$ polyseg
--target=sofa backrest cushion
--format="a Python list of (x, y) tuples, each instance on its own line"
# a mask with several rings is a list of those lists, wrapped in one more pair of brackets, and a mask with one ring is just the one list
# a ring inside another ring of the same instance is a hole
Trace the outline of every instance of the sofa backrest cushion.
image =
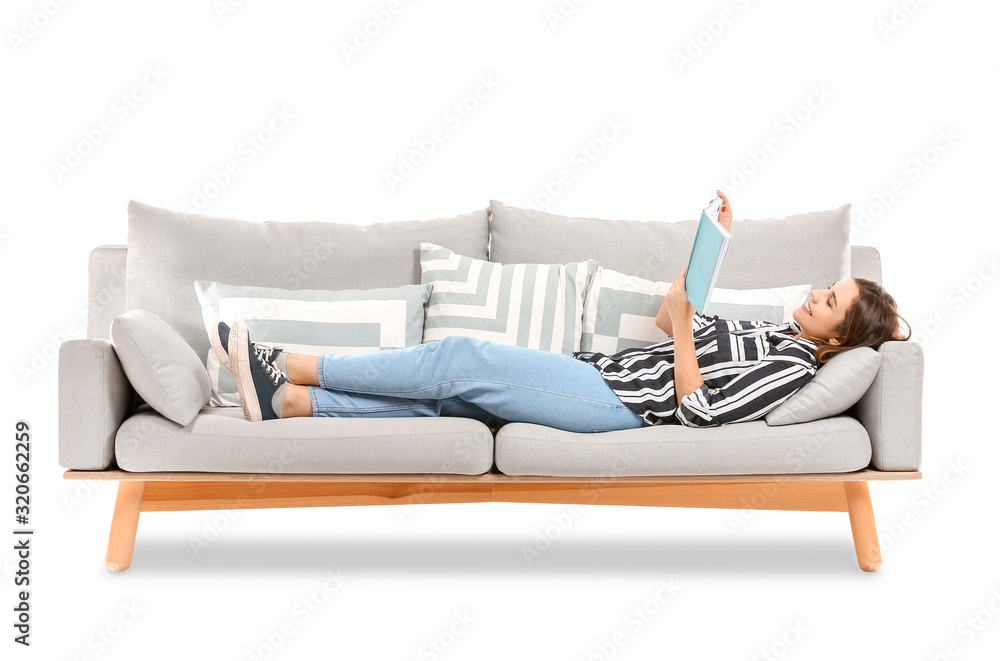
[(150, 310), (175, 329), (205, 362), (210, 345), (193, 283), (198, 280), (281, 288), (337, 290), (394, 287), (420, 283), (419, 245), (422, 240), (442, 243), (470, 256), (487, 258), (488, 224), (486, 209), (449, 218), (375, 223), (364, 225), (327, 222), (251, 222), (176, 212), (132, 201), (128, 205), (129, 224), (126, 269), (126, 308)]
[[(676, 222), (609, 220), (567, 217), (538, 211), (514, 208), (495, 200), (490, 203), (491, 240), (490, 260), (504, 263), (527, 262), (566, 262), (593, 258), (602, 266), (650, 280), (673, 282), (687, 262), (697, 226), (695, 220)], [(733, 241), (715, 286), (733, 289), (766, 288), (809, 283), (813, 288), (825, 288), (836, 281), (851, 278), (850, 203), (833, 210), (819, 211), (772, 219), (750, 220), (739, 218), (732, 224)]]

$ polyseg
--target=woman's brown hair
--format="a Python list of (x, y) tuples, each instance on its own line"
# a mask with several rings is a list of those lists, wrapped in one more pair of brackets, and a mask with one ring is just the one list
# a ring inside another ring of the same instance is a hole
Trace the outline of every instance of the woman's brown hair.
[[(880, 284), (868, 279), (857, 277), (852, 279), (858, 284), (860, 292), (856, 301), (848, 311), (842, 324), (835, 329), (836, 334), (844, 338), (841, 344), (835, 345), (822, 341), (817, 342), (816, 359), (820, 366), (839, 353), (858, 347), (870, 347), (876, 350), (886, 341), (907, 341), (911, 335), (910, 324), (898, 314), (896, 301)], [(900, 333), (899, 319), (906, 323), (907, 329), (905, 337)]]

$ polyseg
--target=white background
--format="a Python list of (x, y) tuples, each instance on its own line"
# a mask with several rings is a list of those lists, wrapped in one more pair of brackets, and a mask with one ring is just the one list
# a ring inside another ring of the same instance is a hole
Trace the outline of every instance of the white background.
[[(92, 659), (171, 658), (182, 652), (213, 659), (278, 658), (764, 658), (950, 658), (993, 659), (1000, 645), (1000, 572), (997, 568), (995, 355), (997, 228), (997, 3), (988, 2), (586, 2), (555, 22), (556, 2), (403, 2), (384, 28), (372, 21), (389, 3), (251, 2), (221, 12), (222, 3), (49, 2), (18, 0), (3, 5), (0, 253), (5, 289), (2, 429), (6, 430), (2, 591), (5, 658)], [(67, 482), (57, 461), (57, 363), (52, 357), (61, 340), (84, 336), (87, 257), (93, 246), (126, 241), (128, 200), (247, 220), (371, 222), (448, 216), (483, 208), (493, 199), (561, 214), (613, 219), (681, 221), (693, 218), (722, 184), (740, 221), (853, 205), (855, 244), (878, 247), (885, 281), (925, 349), (922, 480), (870, 485), (885, 564), (873, 575), (858, 570), (847, 514), (516, 504), (389, 506), (143, 514), (131, 570), (115, 575), (102, 565), (116, 484)], [(18, 418), (33, 425), (32, 648), (22, 649), (13, 638), (13, 435)], [(396, 186), (385, 176), (439, 127), (446, 138)], [(624, 127), (592, 160), (579, 157), (610, 119)], [(293, 115), (266, 146), (246, 147), (278, 111)], [(224, 186), (209, 185), (231, 159), (241, 168)], [(343, 51), (365, 29), (378, 33), (352, 56)], [(546, 538), (551, 546), (529, 565), (522, 551)], [(215, 526), (219, 536), (196, 555), (191, 543)], [(323, 593), (328, 570), (346, 577), (342, 588)], [(572, 180), (547, 198), (543, 194), (563, 169)], [(477, 106), (460, 123), (449, 119), (452, 105)], [(301, 603), (317, 596), (324, 602), (304, 621)], [(660, 582), (677, 586), (668, 600)], [(126, 117), (121, 94), (133, 95)]]

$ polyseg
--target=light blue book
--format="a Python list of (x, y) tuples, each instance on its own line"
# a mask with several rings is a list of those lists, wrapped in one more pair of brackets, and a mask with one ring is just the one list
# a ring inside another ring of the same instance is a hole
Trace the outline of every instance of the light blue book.
[(702, 212), (696, 233), (684, 281), (687, 298), (699, 313), (703, 313), (708, 302), (732, 240), (732, 235), (718, 221), (718, 215), (722, 202), (721, 198), (717, 197)]

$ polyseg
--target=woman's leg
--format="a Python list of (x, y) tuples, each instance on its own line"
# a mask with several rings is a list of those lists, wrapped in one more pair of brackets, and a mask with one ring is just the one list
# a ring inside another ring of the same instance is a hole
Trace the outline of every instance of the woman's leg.
[[(327, 405), (337, 409), (336, 394), (353, 393), (404, 399), (429, 401), (456, 400), (471, 404), (501, 420), (529, 422), (577, 432), (586, 432), (638, 428), (644, 426), (642, 418), (622, 404), (595, 367), (566, 355), (495, 343), (462, 336), (451, 336), (438, 341), (401, 349), (346, 355), (326, 355), (315, 358), (316, 374), (293, 354), (285, 364), (290, 379), (317, 383), (307, 386), (313, 415), (319, 415)], [(407, 406), (395, 401), (387, 406)]]
[(456, 397), (443, 400), (419, 400), (376, 395), (341, 392), (300, 385), (287, 384), (281, 410), (281, 418), (298, 417), (423, 417), (450, 416), (476, 419), (491, 427), (497, 428), (506, 423), (477, 406), (463, 401)]

